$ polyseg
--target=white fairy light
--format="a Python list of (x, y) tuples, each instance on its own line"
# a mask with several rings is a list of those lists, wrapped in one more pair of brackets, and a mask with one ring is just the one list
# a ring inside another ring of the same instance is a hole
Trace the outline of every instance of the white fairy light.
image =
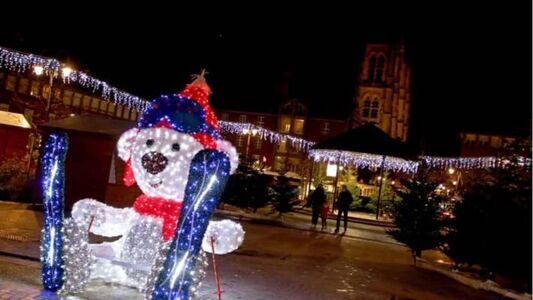
[(380, 168), (383, 163), (383, 167), (388, 170), (399, 171), (409, 173), (416, 173), (418, 166), (418, 162), (414, 161), (406, 160), (394, 157), (385, 157), (385, 161), (383, 161), (383, 156), (371, 154), (352, 152), (333, 150), (328, 150), (314, 149), (309, 151), (309, 157), (316, 162), (323, 162), (335, 164), (338, 162), (339, 165), (346, 166), (350, 165), (360, 168), (376, 170)]
[(30, 67), (37, 76), (45, 73), (55, 77), (61, 76), (65, 83), (76, 83), (94, 91), (100, 91), (103, 98), (116, 104), (124, 105), (141, 112), (148, 106), (149, 102), (141, 98), (128, 93), (110, 85), (106, 82), (91, 76), (84, 72), (75, 70), (55, 59), (29, 54), (0, 47), (0, 66), (9, 70), (22, 73), (26, 72)]
[(244, 123), (225, 121), (219, 121), (219, 125), (222, 131), (223, 132), (240, 135), (241, 134), (247, 135), (249, 131), (263, 140), (269, 141), (273, 143), (278, 143), (284, 140), (288, 141), (291, 145), (293, 147), (306, 153), (313, 144), (315, 143), (301, 138), (285, 134), (281, 134), (271, 130), (248, 123)]

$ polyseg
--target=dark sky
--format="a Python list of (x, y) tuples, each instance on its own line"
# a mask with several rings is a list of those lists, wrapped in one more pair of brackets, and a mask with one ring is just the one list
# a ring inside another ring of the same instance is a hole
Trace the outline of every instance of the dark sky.
[(209, 70), (208, 81), (213, 89), (213, 106), (264, 109), (276, 107), (280, 100), (279, 88), (287, 71), (292, 74), (295, 95), (314, 109), (320, 106), (325, 114), (341, 115), (351, 108), (364, 42), (394, 41), (402, 37), (406, 40), (408, 58), (413, 70), (413, 94), (412, 139), (417, 142), (421, 137), (435, 148), (444, 147), (456, 139), (458, 131), (465, 128), (511, 130), (517, 127), (530, 129), (532, 88), (531, 67), (531, 4), (526, 1), (511, 1), (468, 3), (473, 1), (425, 1), (432, 4), (420, 4), (413, 1), (375, 2), (371, 4), (332, 5), (288, 7), (275, 5), (260, 7), (219, 7), (206, 12), (205, 8), (171, 7), (113, 10), (94, 4), (87, 7), (77, 7), (75, 12), (56, 13), (57, 18), (36, 8), (4, 19), (0, 31), (0, 45), (68, 60), (77, 68), (85, 69), (93, 75), (129, 92), (148, 98), (180, 90), (189, 80), (189, 75), (204, 67)]

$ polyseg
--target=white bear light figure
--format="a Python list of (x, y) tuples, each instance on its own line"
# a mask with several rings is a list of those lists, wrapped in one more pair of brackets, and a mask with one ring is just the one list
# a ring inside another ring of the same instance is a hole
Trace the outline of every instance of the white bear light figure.
[[(126, 185), (138, 184), (143, 194), (136, 199), (133, 207), (121, 209), (110, 207), (94, 199), (82, 199), (74, 205), (71, 218), (62, 221), (62, 177), (60, 173), (66, 151), (66, 140), (61, 140), (62, 135), (51, 137), (46, 146), (48, 156), (43, 157), (45, 220), (42, 251), (43, 283), (48, 290), (81, 291), (91, 279), (96, 279), (136, 287), (144, 291), (149, 299), (188, 299), (194, 296), (204, 273), (205, 257), (200, 249), (211, 252), (211, 241), (215, 245), (214, 250), (217, 254), (228, 253), (238, 248), (243, 240), (244, 232), (241, 226), (228, 220), (209, 223), (210, 218), (218, 202), (228, 177), (237, 168), (238, 158), (235, 148), (228, 142), (221, 139), (216, 118), (208, 103), (209, 88), (201, 74), (178, 95), (163, 96), (153, 101), (143, 114), (136, 128), (130, 129), (121, 136), (118, 143), (119, 156), (126, 162), (125, 181)], [(98, 244), (88, 244), (88, 231), (98, 235), (121, 238), (113, 242)], [(47, 189), (61, 192), (47, 194)]]

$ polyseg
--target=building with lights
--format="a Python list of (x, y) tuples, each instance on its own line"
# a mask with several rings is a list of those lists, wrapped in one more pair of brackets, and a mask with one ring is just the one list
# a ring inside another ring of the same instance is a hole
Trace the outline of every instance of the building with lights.
[(52, 90), (50, 87), (49, 77), (43, 74), (39, 75), (29, 72), (25, 74), (0, 70), (0, 110), (23, 114), (28, 121), (33, 125), (38, 125), (52, 120), (65, 118), (72, 114), (81, 115), (99, 115), (117, 119), (134, 120), (138, 119), (138, 113), (134, 110), (122, 105), (115, 105), (114, 103), (104, 100), (98, 95), (89, 90), (74, 87), (73, 85), (64, 84), (60, 78), (57, 78), (52, 81)]
[(411, 102), (411, 71), (406, 58), (404, 43), (400, 42), (396, 44), (367, 44), (365, 50), (357, 85), (357, 89), (354, 100), (356, 107), (352, 115), (351, 128), (357, 127), (365, 123), (374, 123), (393, 138), (406, 141), (408, 137)]
[(35, 174), (41, 139), (37, 126), (53, 121), (77, 115), (95, 115), (106, 118), (135, 121), (140, 115), (134, 110), (122, 105), (117, 105), (111, 102), (103, 100), (100, 95), (74, 85), (64, 83), (61, 78), (54, 78), (51, 82), (49, 77), (39, 72), (18, 73), (0, 69), (0, 112), (23, 118), (29, 123), (29, 128), (23, 130), (14, 126), (0, 126), (0, 161), (11, 158), (24, 159), (28, 158), (28, 170), (24, 170), (31, 179)]
[[(256, 112), (220, 109), (216, 109), (219, 120), (245, 123), (249, 123), (255, 126), (262, 127), (277, 132), (316, 142), (332, 137), (345, 131), (347, 127), (347, 119), (338, 119), (323, 117), (318, 114), (310, 112), (305, 104), (295, 98), (281, 104), (276, 112)], [(274, 171), (286, 171), (295, 173), (303, 178), (309, 175), (311, 164), (305, 152), (293, 146), (285, 140), (275, 143), (262, 139), (252, 132), (243, 132), (243, 134), (225, 136), (235, 145), (242, 157), (250, 159)]]
[(490, 130), (468, 130), (460, 133), (461, 141), (461, 148), (460, 157), (470, 157), (499, 156), (505, 154), (505, 148), (513, 143), (518, 139), (531, 140), (531, 134), (526, 132), (522, 129), (511, 130), (511, 131), (499, 129), (494, 129)]

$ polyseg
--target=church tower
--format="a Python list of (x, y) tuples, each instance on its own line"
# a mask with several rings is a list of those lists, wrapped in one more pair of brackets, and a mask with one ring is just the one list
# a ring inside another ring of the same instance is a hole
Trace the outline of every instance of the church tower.
[(367, 44), (366, 47), (359, 77), (359, 82), (355, 98), (355, 109), (353, 113), (352, 127), (356, 127), (369, 122), (374, 123), (393, 138), (406, 141), (408, 135), (411, 100), (411, 72), (406, 60), (404, 42), (393, 45), (385, 44)]

